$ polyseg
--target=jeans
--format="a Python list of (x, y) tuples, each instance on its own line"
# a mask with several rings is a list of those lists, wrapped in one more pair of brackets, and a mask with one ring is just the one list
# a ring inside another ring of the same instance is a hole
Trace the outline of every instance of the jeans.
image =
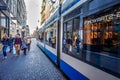
[(3, 47), (3, 54), (5, 58), (7, 56), (7, 52), (5, 51), (7, 51), (7, 47), (9, 46), (5, 45)]
[(13, 50), (13, 44), (8, 45), (10, 46), (10, 52), (9, 50), (10, 54)]

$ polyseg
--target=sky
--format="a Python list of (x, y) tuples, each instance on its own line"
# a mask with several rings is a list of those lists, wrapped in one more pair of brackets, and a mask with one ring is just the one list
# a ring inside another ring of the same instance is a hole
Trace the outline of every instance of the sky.
[(42, 0), (24, 0), (26, 5), (27, 13), (27, 25), (29, 25), (30, 29), (30, 34), (32, 34), (34, 30), (35, 30), (38, 25), (39, 28), (40, 24), (40, 18), (41, 6)]

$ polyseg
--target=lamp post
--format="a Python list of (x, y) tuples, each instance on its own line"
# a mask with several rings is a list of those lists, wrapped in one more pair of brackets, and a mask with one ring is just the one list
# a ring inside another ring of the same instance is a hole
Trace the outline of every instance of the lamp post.
[[(61, 44), (60, 45), (61, 41), (61, 38), (60, 40), (61, 32), (61, 0), (59, 0), (59, 7), (58, 18), (59, 18), (57, 22), (57, 65), (59, 69), (60, 67), (60, 56), (61, 46), (60, 48)], [(53, 5), (56, 1), (57, 0), (51, 0), (51, 1)]]

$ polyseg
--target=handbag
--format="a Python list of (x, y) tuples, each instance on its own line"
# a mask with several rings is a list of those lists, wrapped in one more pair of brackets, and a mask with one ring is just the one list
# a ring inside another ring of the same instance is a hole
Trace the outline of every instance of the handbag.
[(13, 54), (16, 54), (16, 50), (14, 45), (13, 48)]

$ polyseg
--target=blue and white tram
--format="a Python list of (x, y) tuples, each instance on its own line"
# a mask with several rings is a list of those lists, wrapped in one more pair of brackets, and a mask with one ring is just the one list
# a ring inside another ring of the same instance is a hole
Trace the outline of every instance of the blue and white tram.
[[(58, 27), (57, 28), (58, 23), (57, 10), (56, 9), (55, 13), (44, 23), (42, 31), (40, 28), (40, 39), (39, 46), (44, 52), (56, 65), (60, 64), (60, 69), (72, 80), (120, 80), (120, 49), (120, 0), (107, 0), (103, 2), (102, 0), (70, 0), (72, 1), (66, 0), (62, 5), (62, 10), (61, 8), (62, 13), (61, 18), (61, 23), (60, 32), (61, 36), (58, 36)], [(60, 63), (58, 63), (58, 46), (60, 47)], [(60, 45), (58, 45), (58, 37), (60, 38)], [(67, 6), (63, 5), (67, 3)], [(98, 4), (101, 3), (103, 4)]]

